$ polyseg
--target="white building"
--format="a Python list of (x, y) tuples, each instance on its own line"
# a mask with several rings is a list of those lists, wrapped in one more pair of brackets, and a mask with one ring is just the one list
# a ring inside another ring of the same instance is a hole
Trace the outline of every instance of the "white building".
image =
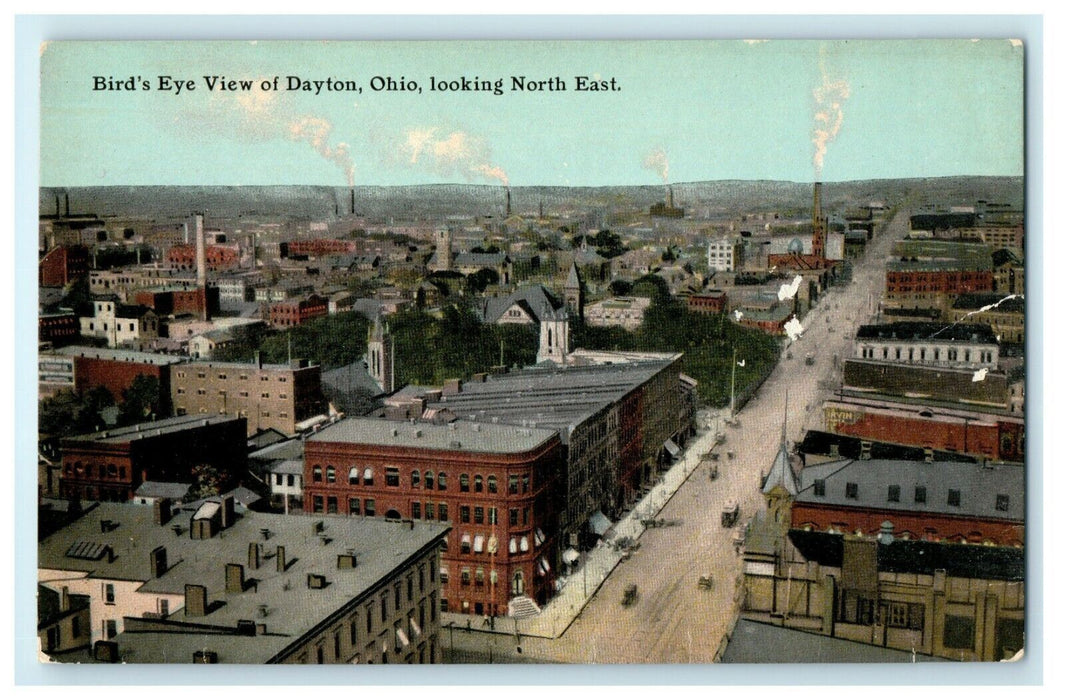
[(585, 321), (590, 326), (619, 326), (629, 330), (637, 330), (641, 324), (645, 313), (651, 302), (650, 298), (640, 297), (613, 297), (588, 306), (585, 310)]
[(710, 238), (708, 245), (708, 267), (710, 271), (731, 272), (736, 270), (742, 261), (742, 248), (738, 238), (731, 236), (724, 235)]
[(958, 369), (985, 369), (994, 370), (998, 369), (999, 347), (991, 327), (983, 324), (950, 324), (934, 322), (897, 322), (889, 324), (861, 326), (855, 336), (855, 357), (875, 361)]
[(159, 337), (159, 320), (156, 314), (146, 307), (121, 305), (114, 296), (93, 301), (93, 316), (80, 316), (80, 332), (82, 336), (105, 339), (109, 347), (139, 347)]

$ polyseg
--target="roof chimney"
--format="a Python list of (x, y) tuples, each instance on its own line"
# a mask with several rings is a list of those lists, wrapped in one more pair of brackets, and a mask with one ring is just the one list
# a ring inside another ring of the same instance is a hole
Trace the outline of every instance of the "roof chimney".
[(242, 593), (245, 585), (244, 576), (244, 566), (227, 562), (225, 570), (226, 593)]
[(70, 600), (69, 587), (63, 586), (60, 591), (60, 609), (63, 613), (70, 609)]
[(168, 568), (167, 555), (165, 547), (159, 546), (152, 550), (149, 556), (150, 560), (150, 570), (152, 579), (159, 578), (167, 572)]
[(231, 493), (222, 497), (221, 506), (221, 527), (224, 529), (232, 526), (235, 522), (234, 497)]
[(357, 558), (355, 554), (348, 553), (350, 554), (342, 554), (337, 556), (337, 569), (351, 569), (356, 568), (357, 562)]
[(278, 573), (283, 573), (287, 567), (285, 551), (285, 547), (279, 545), (276, 550), (276, 563)]
[(258, 569), (260, 565), (260, 544), (252, 542), (254, 543), (249, 543), (248, 550), (248, 566), (250, 570)]
[(184, 612), (186, 617), (201, 617), (206, 614), (207, 604), (207, 590), (205, 586), (193, 584), (185, 584), (185, 601)]
[(160, 498), (153, 502), (153, 520), (156, 525), (161, 526), (166, 525), (172, 517), (171, 506), (171, 501), (167, 498)]

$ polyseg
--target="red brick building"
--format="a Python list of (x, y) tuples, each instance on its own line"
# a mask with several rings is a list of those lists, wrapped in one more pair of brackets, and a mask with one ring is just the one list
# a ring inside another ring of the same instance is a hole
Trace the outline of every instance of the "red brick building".
[(1025, 453), (1025, 429), (1023, 419), (956, 408), (946, 409), (901, 403), (855, 399), (843, 399), (839, 401), (826, 401), (823, 405), (825, 431), (870, 440), (962, 453), (998, 461), (1023, 461)]
[[(205, 251), (207, 268), (211, 271), (221, 271), (233, 269), (239, 266), (240, 258), (238, 246), (207, 245)], [(194, 245), (181, 244), (173, 246), (167, 251), (165, 260), (170, 266), (183, 270), (196, 270), (196, 249)]]
[(219, 312), (220, 306), (219, 289), (214, 286), (181, 288), (153, 289), (138, 291), (134, 296), (134, 303), (151, 309), (157, 314), (161, 316), (190, 314), (207, 320)]
[(1023, 464), (986, 464), (959, 462), (932, 462), (882, 459), (833, 461), (805, 467), (798, 475), (780, 475), (786, 470), (779, 456), (763, 490), (770, 498), (770, 513), (789, 500), (791, 528), (859, 535), (880, 532), (885, 521), (892, 523), (894, 536), (903, 539), (1023, 547), (1025, 500)]
[(994, 273), (990, 270), (936, 269), (916, 269), (900, 267), (886, 271), (886, 292), (889, 299), (917, 294), (938, 295), (958, 295), (975, 292), (991, 292), (994, 288)]
[(689, 296), (687, 302), (688, 310), (699, 313), (710, 314), (723, 313), (727, 309), (728, 299), (727, 295), (724, 291), (718, 290), (710, 290), (704, 294), (694, 294)]
[(55, 345), (60, 345), (76, 341), (79, 335), (80, 325), (78, 317), (72, 310), (61, 310), (54, 313), (39, 313), (39, 334), (38, 341), (43, 342), (49, 342)]
[(356, 252), (357, 245), (356, 241), (348, 241), (333, 239), (311, 239), (309, 240), (299, 240), (282, 243), (282, 257), (304, 256), (317, 258), (329, 255), (343, 254)]
[(278, 302), (270, 305), (268, 315), (270, 324), (277, 328), (288, 328), (302, 324), (312, 319), (328, 315), (328, 300), (317, 295), (313, 294), (303, 299), (295, 299)]
[(477, 615), (506, 615), (510, 600), (524, 596), (543, 604), (552, 593), (558, 564), (557, 507), (564, 458), (558, 431), (497, 424), (457, 421), (449, 424), (415, 423), (357, 418), (330, 425), (306, 440), (304, 462), (304, 506), (308, 511), (398, 519), (451, 521), (453, 525), (442, 559), (442, 610)]
[(243, 477), (246, 469), (246, 419), (215, 416), (184, 416), (66, 438), (61, 441), (62, 461), (60, 492), (64, 498), (127, 502), (144, 481), (192, 482), (196, 467), (204, 465), (219, 473), (219, 489), (232, 488)]
[(87, 248), (82, 245), (64, 245), (51, 249), (39, 262), (39, 285), (46, 287), (63, 287), (80, 277), (87, 275), (89, 271), (89, 257)]

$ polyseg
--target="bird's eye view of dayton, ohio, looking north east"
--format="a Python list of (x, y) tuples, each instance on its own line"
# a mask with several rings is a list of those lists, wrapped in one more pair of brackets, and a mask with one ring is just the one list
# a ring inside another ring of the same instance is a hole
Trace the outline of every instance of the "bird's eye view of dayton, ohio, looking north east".
[(387, 664), (914, 662), (1002, 661), (1023, 658), (1025, 643), (1025, 208), (1023, 170), (1023, 45), (1009, 41), (735, 41), (695, 42), (487, 43), (482, 54), (459, 42), (384, 44), (53, 42), (42, 48), (41, 182), (38, 201), (37, 646), (42, 663)]

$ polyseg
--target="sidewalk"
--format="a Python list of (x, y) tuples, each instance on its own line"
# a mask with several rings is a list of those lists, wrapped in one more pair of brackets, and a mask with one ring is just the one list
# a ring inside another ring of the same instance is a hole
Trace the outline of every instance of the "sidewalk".
[(442, 613), (442, 628), (453, 624), (455, 628), (509, 635), (558, 638), (566, 631), (616, 566), (622, 559), (622, 554), (613, 548), (613, 542), (626, 537), (637, 540), (645, 530), (640, 520), (655, 518), (699, 465), (702, 455), (710, 451), (728, 413), (726, 408), (699, 411), (696, 418), (697, 433), (679, 460), (660, 476), (659, 480), (641, 500), (612, 527), (596, 547), (582, 555), (583, 561), (580, 569), (566, 579), (564, 586), (547, 604), (539, 615), (521, 620), (503, 617), (496, 618), (494, 630), (483, 626), (483, 618), (455, 613)]

